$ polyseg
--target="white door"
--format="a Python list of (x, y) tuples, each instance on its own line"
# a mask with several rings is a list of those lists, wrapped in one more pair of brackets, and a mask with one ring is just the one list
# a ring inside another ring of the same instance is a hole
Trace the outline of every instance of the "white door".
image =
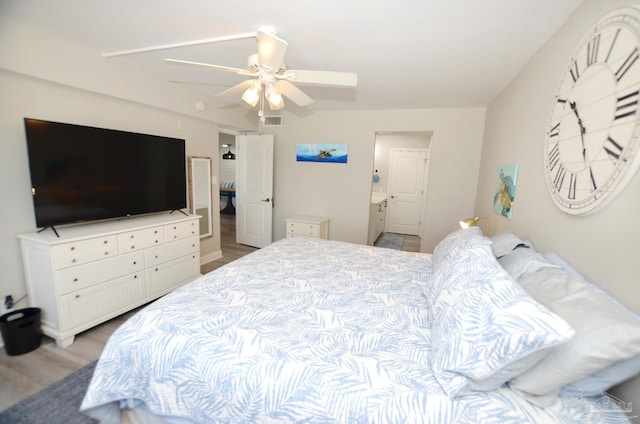
[(427, 157), (427, 150), (419, 149), (391, 149), (390, 159), (389, 180), (386, 229), (387, 232), (412, 235), (420, 235), (421, 218), (424, 210), (424, 180)]
[(236, 226), (236, 243), (262, 248), (272, 243), (273, 187), (273, 135), (242, 135), (236, 137)]

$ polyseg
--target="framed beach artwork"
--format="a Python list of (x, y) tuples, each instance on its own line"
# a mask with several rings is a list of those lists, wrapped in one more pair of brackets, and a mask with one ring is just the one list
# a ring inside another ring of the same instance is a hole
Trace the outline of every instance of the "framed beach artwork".
[(326, 143), (304, 144), (301, 143), (296, 145), (296, 160), (299, 162), (317, 162), (340, 163), (347, 163), (348, 157), (348, 144), (330, 144)]
[(511, 220), (513, 211), (512, 207), (515, 199), (515, 195), (518, 171), (518, 165), (511, 165), (509, 166), (502, 166), (498, 167), (497, 172), (496, 186), (493, 203), (495, 212)]

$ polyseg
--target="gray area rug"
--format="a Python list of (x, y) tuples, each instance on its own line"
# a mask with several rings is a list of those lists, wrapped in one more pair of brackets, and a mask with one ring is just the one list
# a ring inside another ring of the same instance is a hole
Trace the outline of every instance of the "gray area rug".
[(61, 379), (37, 393), (0, 412), (0, 423), (23, 424), (83, 424), (98, 423), (98, 421), (79, 412), (80, 406), (93, 374), (96, 363), (95, 361)]
[(380, 241), (375, 246), (381, 247), (399, 250), (402, 250), (403, 245), (404, 241), (404, 237), (400, 235), (388, 233), (385, 233)]

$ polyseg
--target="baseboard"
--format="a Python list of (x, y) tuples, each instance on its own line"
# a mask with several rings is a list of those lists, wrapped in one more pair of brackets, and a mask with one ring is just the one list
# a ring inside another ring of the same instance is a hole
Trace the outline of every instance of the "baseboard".
[(210, 254), (203, 256), (201, 256), (200, 261), (201, 266), (205, 264), (209, 263), (222, 258), (223, 257), (221, 249)]

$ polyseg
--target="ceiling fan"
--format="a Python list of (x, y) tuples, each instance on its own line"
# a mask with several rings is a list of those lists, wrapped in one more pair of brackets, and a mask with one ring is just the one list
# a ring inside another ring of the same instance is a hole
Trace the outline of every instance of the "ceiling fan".
[[(264, 105), (265, 99), (271, 110), (277, 110), (284, 107), (283, 95), (299, 106), (306, 106), (314, 101), (293, 83), (320, 85), (355, 87), (357, 83), (357, 74), (352, 72), (342, 72), (307, 70), (292, 70), (287, 68), (284, 59), (288, 44), (285, 40), (281, 39), (272, 28), (262, 27), (255, 34), (258, 46), (258, 52), (249, 56), (247, 69), (175, 59), (165, 59), (166, 63), (171, 64), (198, 67), (219, 71), (230, 72), (250, 78), (217, 95), (221, 97), (231, 97), (235, 98), (242, 93), (241, 98), (254, 108), (260, 102), (259, 117), (264, 122)], [(201, 43), (206, 40), (202, 40), (193, 44)], [(188, 42), (181, 45), (190, 45)]]

